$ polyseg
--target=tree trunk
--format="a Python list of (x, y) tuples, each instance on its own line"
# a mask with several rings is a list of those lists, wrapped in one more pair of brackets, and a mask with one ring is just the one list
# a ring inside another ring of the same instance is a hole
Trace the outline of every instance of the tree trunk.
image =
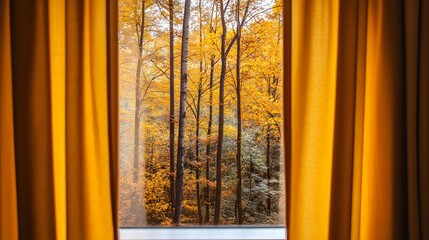
[[(254, 161), (250, 160), (250, 164), (248, 173), (249, 181), (249, 187), (248, 202), (249, 204), (253, 202), (253, 197), (252, 192), (253, 188), (252, 183), (253, 175), (252, 177), (254, 170), (253, 162)], [(243, 217), (245, 213), (246, 212), (243, 212)]]
[(216, 187), (215, 200), (214, 223), (216, 225), (218, 225), (220, 221), (220, 207), (221, 199), (222, 177), (221, 167), (222, 165), (223, 139), (224, 131), (224, 89), (226, 74), (227, 55), (226, 54), (226, 37), (227, 29), (225, 17), (225, 10), (223, 0), (220, 0), (220, 6), (222, 26), (221, 45), (221, 71), (219, 91), (219, 113), (218, 136), (217, 146), (216, 161)]
[[(211, 56), (210, 64), (209, 89), (209, 115), (207, 133), (207, 138), (210, 138), (212, 128), (213, 108), (213, 89), (214, 67), (215, 65), (214, 56)], [(205, 192), (206, 199), (205, 204), (206, 208), (205, 213), (205, 224), (209, 224), (210, 214), (210, 200), (211, 202), (210, 193), (210, 187), (208, 182), (207, 182)], [(210, 162), (211, 148), (210, 139), (209, 139), (206, 146), (206, 158), (207, 156), (206, 165), (206, 177), (207, 181), (211, 181), (210, 180)]]
[(268, 125), (267, 128), (267, 137), (266, 142), (267, 140), (266, 151), (266, 165), (267, 169), (266, 176), (268, 191), (266, 203), (267, 207), (267, 211), (270, 216), (271, 212), (271, 197), (269, 192), (270, 190), (271, 169), (270, 152), (271, 135), (270, 132), (270, 125)]
[(187, 80), (188, 76), (187, 71), (188, 51), (189, 37), (189, 29), (190, 7), (191, 0), (185, 0), (185, 5), (183, 19), (182, 47), (181, 50), (181, 73), (180, 94), (179, 117), (178, 149), (177, 158), (177, 163), (176, 168), (177, 170), (175, 186), (176, 187), (175, 196), (175, 206), (173, 220), (173, 225), (180, 225), (181, 216), (183, 200), (184, 172), (184, 140), (186, 121), (186, 108), (187, 86)]
[(142, 199), (138, 193), (140, 189), (138, 189), (138, 185), (140, 178), (140, 163), (139, 158), (140, 136), (140, 131), (141, 101), (140, 88), (141, 70), (143, 62), (143, 43), (145, 19), (145, 1), (142, 1), (142, 20), (140, 28), (140, 35), (138, 36), (139, 40), (138, 41), (139, 53), (137, 61), (137, 66), (135, 84), (135, 100), (134, 137), (134, 150), (133, 173), (133, 183), (135, 184), (136, 188), (133, 193), (132, 200), (132, 207), (136, 214), (135, 226), (142, 226), (144, 221), (144, 209), (139, 208), (144, 208), (143, 204), (139, 204)]
[(170, 193), (171, 209), (173, 213), (174, 211), (175, 188), (174, 183), (174, 174), (175, 170), (174, 161), (174, 139), (175, 141), (174, 134), (175, 130), (174, 121), (174, 21), (174, 13), (173, 4), (174, 4), (173, 0), (169, 0), (169, 44), (170, 76), (169, 78), (170, 82), (170, 107), (169, 130), (170, 136), (169, 143), (170, 151), (169, 149), (170, 159)]
[(242, 129), (241, 106), (241, 78), (240, 74), (241, 60), (241, 36), (240, 13), (240, 0), (238, 0), (237, 3), (237, 49), (236, 72), (236, 80), (237, 114), (237, 148), (236, 157), (237, 175), (236, 198), (236, 208), (238, 212), (238, 224), (243, 224), (242, 207), (242, 176), (241, 151)]
[(200, 175), (200, 168), (199, 170), (200, 156), (199, 145), (200, 145), (199, 141), (200, 129), (200, 114), (201, 96), (202, 92), (201, 85), (201, 81), (203, 80), (200, 80), (197, 99), (196, 120), (196, 144), (195, 148), (196, 154), (196, 163), (197, 161), (196, 168), (196, 192), (197, 204), (198, 214), (199, 224), (202, 225), (202, 211), (201, 206), (200, 187), (199, 181)]
[(200, 186), (199, 178), (200, 176), (200, 164), (199, 166), (200, 158), (199, 144), (200, 126), (200, 109), (202, 93), (202, 74), (203, 70), (202, 51), (202, 11), (201, 0), (199, 0), (199, 44), (200, 50), (199, 48), (200, 53), (199, 72), (200, 77), (199, 78), (197, 101), (196, 118), (196, 155), (197, 166), (196, 167), (196, 192), (198, 216), (199, 224), (202, 225), (202, 219), (203, 221), (201, 205)]
[[(267, 211), (270, 216), (271, 213), (271, 198), (269, 190), (270, 192), (271, 166), (271, 156), (270, 152), (271, 148), (271, 130), (270, 132), (271, 125), (267, 123), (266, 143), (266, 166), (267, 170), (266, 175), (267, 186), (268, 190), (266, 203)], [(275, 99), (276, 90), (276, 85), (272, 91), (271, 81), (270, 77), (267, 80), (267, 91), (269, 99)], [(268, 118), (267, 121), (269, 120)]]

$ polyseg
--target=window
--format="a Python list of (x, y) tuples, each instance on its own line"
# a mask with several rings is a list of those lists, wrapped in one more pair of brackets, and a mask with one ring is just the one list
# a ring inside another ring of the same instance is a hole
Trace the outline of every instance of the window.
[[(122, 239), (142, 239), (141, 236), (148, 236), (152, 239), (169, 239), (173, 236), (190, 239), (201, 239), (203, 235), (215, 234), (216, 239), (227, 239), (239, 236), (249, 239), (259, 236), (281, 239), (285, 237), (284, 218), (284, 185), (281, 136), (282, 130), (282, 9), (280, 0), (192, 0), (187, 11), (186, 0), (119, 0), (120, 109), (120, 222)], [(185, 34), (182, 30), (187, 14), (189, 18), (189, 31)], [(186, 113), (185, 118), (181, 106)], [(181, 70), (186, 65), (186, 71)]]

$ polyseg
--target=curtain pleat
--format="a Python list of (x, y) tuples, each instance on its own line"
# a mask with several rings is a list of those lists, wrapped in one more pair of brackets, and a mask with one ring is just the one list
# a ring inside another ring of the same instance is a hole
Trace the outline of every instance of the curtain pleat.
[(405, 130), (405, 78), (403, 41), (404, 35), (403, 28), (402, 1), (368, 1), (366, 62), (364, 122), (363, 145), (360, 227), (360, 239), (402, 239), (407, 238), (406, 178), (406, 151)]
[(334, 239), (346, 239), (350, 235), (352, 210), (351, 212), (352, 201), (354, 145), (355, 136), (354, 131), (355, 126), (356, 84), (356, 71), (358, 51), (358, 31), (359, 1), (355, 0), (353, 1), (341, 2), (339, 8), (339, 18), (345, 20), (339, 22), (338, 37), (337, 77), (336, 86), (335, 118), (332, 162), (332, 177), (331, 181), (338, 183), (331, 186), (330, 218), (329, 225), (329, 238)]
[[(354, 126), (353, 133), (354, 137), (353, 141), (353, 169), (351, 213), (350, 239), (360, 239), (360, 227), (361, 207), (362, 173), (364, 137), (364, 121), (365, 99), (365, 78), (366, 76), (365, 71), (366, 67), (367, 23), (368, 25), (367, 16), (368, 6), (367, 1), (359, 1), (357, 17), (356, 56), (356, 69), (354, 111)], [(335, 235), (334, 230), (332, 227), (330, 230), (332, 235)], [(341, 219), (344, 221), (349, 222), (349, 219)], [(346, 238), (347, 236), (342, 235)]]
[(0, 239), (7, 239), (16, 240), (18, 237), (18, 223), (15, 169), (15, 163), (14, 158), (15, 152), (14, 147), (13, 120), (12, 87), (11, 45), (10, 38), (10, 14), (9, 2), (1, 0), (0, 3), (0, 86)]
[(0, 124), (1, 150), (1, 178), (0, 201), (1, 205), (0, 234), (1, 239), (18, 239), (117, 239), (117, 104), (117, 2), (108, 0), (66, 0), (17, 1), (1, 0), (0, 32), (1, 116)]
[[(407, 61), (412, 63), (407, 65), (407, 82), (407, 111), (407, 129), (408, 133), (407, 138), (408, 141), (415, 138), (415, 145), (409, 144), (407, 149), (410, 159), (415, 160), (408, 163), (409, 173), (408, 179), (410, 188), (408, 194), (409, 204), (409, 208), (415, 211), (408, 216), (413, 219), (413, 223), (419, 227), (409, 227), (416, 233), (412, 236), (418, 236), (422, 239), (429, 239), (429, 145), (429, 45), (429, 1), (418, 1), (418, 3), (408, 2), (406, 7), (410, 10), (407, 16), (407, 20), (411, 19), (417, 22), (417, 28), (407, 25), (408, 29), (412, 29), (413, 38), (408, 41), (406, 46)], [(410, 22), (410, 25), (414, 23)], [(412, 50), (413, 48), (418, 50)]]
[(429, 41), (429, 1), (421, 1), (419, 9), (419, 52), (417, 57), (419, 61), (418, 78), (418, 93), (416, 97), (418, 102), (417, 106), (417, 136), (418, 146), (417, 150), (418, 162), (417, 166), (418, 180), (418, 186), (415, 192), (411, 192), (410, 194), (418, 195), (419, 230), (421, 235), (421, 239), (429, 239), (429, 190), (428, 192), (429, 185), (429, 116), (429, 44), (427, 44)]
[[(119, 90), (119, 81), (108, 81), (107, 89), (108, 87), (108, 119), (109, 135), (110, 171), (111, 169), (110, 176), (111, 198), (112, 209), (113, 213), (118, 213), (119, 209), (119, 167), (117, 167), (119, 160), (119, 146), (118, 142), (119, 136)], [(118, 18), (113, 16), (118, 16), (118, 6), (117, 1), (107, 1), (106, 11), (107, 35), (107, 78), (110, 79), (117, 79), (119, 75), (118, 68)], [(114, 229), (119, 229), (119, 221), (118, 214), (113, 214), (113, 223)], [(118, 231), (114, 238), (119, 239)]]
[[(330, 1), (292, 1), (292, 44), (291, 113), (291, 125), (292, 129), (291, 140), (292, 147), (291, 151), (292, 155), (288, 179), (290, 183), (288, 214), (289, 223), (287, 227), (288, 239), (328, 239), (330, 198), (331, 192), (332, 165), (334, 134), (336, 87), (336, 71), (338, 40), (338, 14), (339, 0)], [(312, 226), (309, 232), (308, 226)]]
[(21, 1), (11, 1), (11, 26), (13, 101), (14, 121), (15, 151), (16, 175), (18, 199), (18, 211), (19, 235), (21, 239), (54, 239), (56, 235), (55, 227), (54, 194), (52, 129), (51, 124), (50, 63), (48, 7), (47, 1)]
[(429, 157), (428, 153), (429, 139), (428, 99), (429, 91), (428, 1), (377, 0), (373, 1), (359, 0), (304, 0), (292, 2), (292, 77), (291, 128), (292, 158), (287, 162), (289, 187), (288, 218), (288, 239), (429, 239), (428, 228)]
[(406, 124), (407, 134), (406, 138), (407, 142), (407, 156), (408, 160), (407, 164), (408, 184), (408, 216), (410, 223), (410, 234), (413, 239), (419, 239), (419, 234), (418, 211), (419, 201), (417, 193), (418, 191), (418, 177), (417, 156), (418, 152), (417, 137), (417, 101), (418, 81), (418, 70), (420, 67), (418, 63), (418, 54), (419, 48), (417, 47), (419, 43), (419, 14), (415, 14), (419, 12), (419, 1), (413, 0), (415, 1), (408, 1), (405, 6), (404, 13), (406, 18), (405, 24), (406, 28), (405, 37), (406, 49), (405, 53), (408, 60), (406, 63), (406, 77), (410, 80), (406, 82), (407, 107), (407, 115)]

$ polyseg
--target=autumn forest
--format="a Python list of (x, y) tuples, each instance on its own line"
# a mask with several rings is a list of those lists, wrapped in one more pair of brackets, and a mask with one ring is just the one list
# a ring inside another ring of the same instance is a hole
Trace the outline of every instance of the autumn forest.
[(281, 108), (282, 70), (282, 27), (281, 0), (119, 0), (120, 132), (120, 226), (259, 225), (276, 225), (283, 224), (284, 209), (281, 130), (282, 124)]

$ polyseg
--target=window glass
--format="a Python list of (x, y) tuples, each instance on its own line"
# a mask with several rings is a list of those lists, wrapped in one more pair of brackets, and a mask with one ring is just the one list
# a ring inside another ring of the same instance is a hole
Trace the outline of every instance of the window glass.
[[(281, 0), (192, 0), (187, 13), (184, 0), (119, 0), (120, 106), (120, 226), (125, 227), (158, 226), (233, 225), (284, 225), (284, 196), (281, 134), (282, 130), (282, 78), (282, 11)], [(184, 18), (189, 13), (189, 34), (182, 32)], [(180, 102), (185, 106), (186, 120), (180, 112)], [(186, 77), (181, 77), (183, 63), (187, 64)], [(187, 36), (188, 42), (183, 45), (182, 36)], [(185, 79), (186, 91), (180, 91)], [(179, 134), (184, 140), (179, 141)]]

